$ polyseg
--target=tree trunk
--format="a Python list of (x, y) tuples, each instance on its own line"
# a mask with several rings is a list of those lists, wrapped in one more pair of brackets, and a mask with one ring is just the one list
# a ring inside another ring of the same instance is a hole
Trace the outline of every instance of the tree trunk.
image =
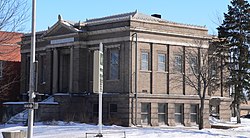
[(204, 127), (204, 118), (203, 120), (204, 116), (204, 112), (203, 114), (204, 108), (204, 98), (201, 98), (201, 104), (200, 109), (199, 122), (199, 130), (203, 129)]
[(240, 104), (237, 104), (236, 107), (236, 113), (237, 119), (237, 123), (241, 123), (240, 116)]
[(236, 108), (235, 104), (232, 104), (233, 115), (231, 116), (236, 117), (237, 116), (236, 114), (237, 110), (236, 112)]
[(235, 93), (234, 98), (233, 105), (235, 112), (236, 117), (237, 119), (237, 123), (241, 123), (240, 116), (240, 102), (239, 93), (240, 95), (239, 91), (240, 93), (239, 87), (235, 86)]

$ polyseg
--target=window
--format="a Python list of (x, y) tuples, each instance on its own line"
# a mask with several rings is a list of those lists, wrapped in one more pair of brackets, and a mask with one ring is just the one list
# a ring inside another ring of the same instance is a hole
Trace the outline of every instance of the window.
[(175, 104), (175, 122), (181, 124), (183, 124), (184, 120), (183, 116), (184, 118), (184, 111), (182, 110), (184, 110), (183, 106), (185, 105), (181, 104)]
[(220, 111), (219, 106), (220, 105), (210, 105), (210, 115), (218, 119), (220, 118), (219, 109)]
[(109, 78), (110, 80), (114, 80), (119, 79), (119, 61), (120, 63), (119, 58), (120, 58), (119, 55), (119, 49), (117, 48), (112, 48), (111, 50), (110, 48), (109, 55), (109, 66), (110, 64), (109, 69)]
[(216, 76), (217, 72), (217, 63), (219, 62), (214, 59), (216, 58), (212, 58), (211, 61), (210, 65), (211, 63), (211, 71), (210, 72), (211, 76)]
[(189, 60), (190, 68), (190, 73), (194, 73), (197, 74), (198, 72), (198, 62), (197, 57), (190, 57), (190, 62)]
[(148, 52), (142, 52), (141, 55), (141, 70), (149, 70), (148, 59), (149, 59), (148, 55), (149, 56)]
[(93, 117), (98, 117), (98, 108), (99, 110), (98, 106), (99, 108), (98, 104), (93, 104)]
[(45, 84), (46, 80), (45, 81), (46, 71), (46, 66), (45, 59), (45, 55), (41, 55), (40, 58), (40, 82), (41, 84)]
[(144, 124), (149, 124), (150, 122), (150, 103), (142, 103), (141, 106), (141, 123)]
[(217, 62), (215, 58), (211, 58), (210, 61), (209, 65), (210, 63), (210, 75), (212, 76), (216, 76), (217, 72), (217, 66), (218, 60)]
[(4, 77), (3, 76), (3, 61), (0, 61), (0, 78)]
[(167, 104), (163, 103), (159, 103), (158, 106), (158, 123), (161, 124), (166, 124), (167, 120), (166, 121), (167, 109)]
[(212, 67), (211, 71), (211, 75), (214, 76), (216, 75), (216, 65), (214, 64), (212, 64), (211, 69)]
[(198, 104), (191, 104), (190, 111), (190, 117), (191, 121), (190, 119), (191, 123), (198, 123), (198, 106), (199, 108)]
[(59, 64), (59, 91), (64, 92), (64, 93), (69, 92), (69, 86), (70, 70), (70, 54), (66, 53), (66, 51), (60, 51), (63, 53), (60, 53)]
[(117, 113), (117, 104), (109, 104), (109, 116), (110, 118), (114, 118), (116, 113)]
[(166, 55), (164, 54), (158, 54), (158, 71), (166, 71)]
[(175, 57), (174, 70), (176, 70), (178, 72), (183, 72), (183, 61), (182, 57), (183, 59), (182, 55), (176, 55)]

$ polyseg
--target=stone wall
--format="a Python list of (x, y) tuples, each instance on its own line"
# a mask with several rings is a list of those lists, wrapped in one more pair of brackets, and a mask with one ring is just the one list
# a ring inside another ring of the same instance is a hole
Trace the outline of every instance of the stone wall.
[[(87, 123), (97, 123), (98, 121), (98, 116), (94, 111), (94, 104), (98, 105), (98, 94), (91, 94), (89, 95), (84, 95), (80, 96), (74, 95), (56, 95), (55, 98), (55, 102), (56, 100), (59, 104), (58, 109), (59, 116), (58, 120), (71, 121), (77, 121)], [(115, 95), (109, 94), (103, 94), (103, 123), (106, 124), (114, 124), (114, 123), (119, 125), (128, 126), (129, 106), (128, 102), (128, 98), (124, 95), (114, 94)], [(117, 111), (112, 118), (109, 114), (109, 104), (116, 104), (117, 106)]]
[(35, 122), (48, 121), (60, 120), (59, 115), (59, 105), (55, 104), (39, 104), (39, 108), (35, 110)]

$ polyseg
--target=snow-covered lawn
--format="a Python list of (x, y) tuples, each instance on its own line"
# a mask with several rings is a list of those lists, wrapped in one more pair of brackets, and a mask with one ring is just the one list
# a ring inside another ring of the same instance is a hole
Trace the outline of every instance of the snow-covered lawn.
[[(242, 124), (235, 128), (225, 130), (221, 129), (207, 129), (199, 130), (196, 128), (172, 127), (148, 127), (144, 128), (138, 127), (131, 127), (109, 126), (103, 126), (103, 138), (124, 138), (124, 131), (127, 138), (169, 138), (167, 137), (174, 138), (226, 138), (231, 137), (246, 138), (250, 137), (250, 119), (242, 119)], [(34, 127), (34, 138), (85, 138), (87, 133), (95, 133), (98, 132), (98, 126), (94, 125), (76, 123), (54, 122), (50, 122), (49, 124), (41, 123), (36, 123)], [(15, 125), (0, 125), (0, 132), (20, 130), (27, 130), (27, 127)], [(235, 126), (234, 117), (232, 122), (221, 122), (215, 119), (211, 119), (210, 122), (214, 124), (226, 125)], [(96, 136), (90, 134), (89, 134), (87, 138)], [(2, 138), (2, 135), (0, 135), (0, 138)]]

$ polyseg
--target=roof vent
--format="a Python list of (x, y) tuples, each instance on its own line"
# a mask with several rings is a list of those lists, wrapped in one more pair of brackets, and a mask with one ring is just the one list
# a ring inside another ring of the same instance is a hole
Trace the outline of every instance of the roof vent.
[(161, 19), (161, 15), (159, 14), (153, 14), (150, 16), (154, 17), (159, 18)]

